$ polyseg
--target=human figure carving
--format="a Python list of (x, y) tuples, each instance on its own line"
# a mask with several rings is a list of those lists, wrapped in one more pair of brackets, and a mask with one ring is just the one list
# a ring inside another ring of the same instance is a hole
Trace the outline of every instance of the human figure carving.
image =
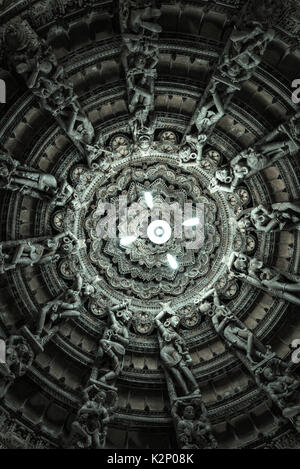
[(102, 171), (104, 175), (110, 170), (113, 160), (113, 152), (104, 148), (104, 147), (99, 144), (93, 145), (86, 144), (86, 152), (87, 162), (90, 169), (95, 170)]
[(234, 169), (230, 167), (219, 169), (216, 170), (214, 178), (211, 181), (209, 185), (209, 189), (211, 193), (216, 193), (214, 192), (221, 191), (230, 193), (234, 193), (236, 189), (239, 184), (249, 173), (247, 167), (241, 167), (240, 165), (236, 165)]
[(252, 176), (258, 172), (274, 164), (280, 156), (276, 155), (272, 157), (258, 153), (255, 148), (249, 147), (248, 149), (243, 151), (231, 160), (229, 166), (216, 170), (215, 177), (211, 182), (209, 188), (211, 193), (218, 191), (233, 193), (237, 187), (243, 180)]
[(40, 100), (42, 108), (52, 114), (58, 121), (65, 131), (77, 146), (83, 155), (85, 153), (85, 144), (91, 144), (95, 135), (94, 129), (92, 124), (83, 110), (80, 105), (77, 97), (74, 92), (73, 85), (67, 80), (63, 66), (59, 65), (52, 48), (43, 40), (39, 38), (26, 21), (18, 20), (15, 25), (12, 21), (5, 29), (4, 36), (8, 48), (11, 52), (11, 61), (18, 73), (22, 75), (28, 87)]
[(299, 129), (300, 113), (298, 112), (288, 120), (262, 139), (262, 141), (257, 144), (258, 151), (269, 158), (276, 159), (287, 153), (294, 155), (293, 154), (297, 153), (300, 143), (300, 131)]
[(1, 398), (6, 394), (9, 388), (13, 383), (15, 379), (24, 375), (32, 364), (34, 360), (34, 353), (27, 341), (23, 336), (15, 335), (11, 335), (8, 340), (6, 347), (6, 363), (0, 364), (0, 380), (1, 384), (0, 397)]
[(300, 414), (300, 384), (298, 379), (291, 374), (291, 366), (277, 358), (273, 358), (263, 367), (256, 369), (255, 376), (258, 386), (266, 392), (282, 411), (283, 416), (289, 419), (299, 418)]
[(74, 253), (79, 247), (79, 241), (70, 231), (59, 234), (52, 238), (40, 239), (38, 238), (30, 240), (8, 241), (0, 243), (0, 273), (3, 273), (9, 270), (12, 270), (18, 267), (32, 266), (36, 264), (43, 264), (57, 261), (61, 256), (60, 252), (66, 254)]
[(203, 403), (201, 396), (192, 398), (177, 398), (173, 403), (171, 411), (172, 416), (175, 422), (175, 426), (179, 445), (181, 449), (211, 449), (217, 447), (217, 443), (212, 433), (212, 427), (209, 421), (206, 408)]
[(186, 138), (186, 142), (193, 148), (195, 153), (198, 157), (196, 158), (198, 162), (202, 159), (204, 146), (207, 140), (207, 134), (203, 133), (197, 136), (187, 135)]
[(113, 417), (113, 413), (116, 407), (116, 395), (114, 392), (113, 396), (108, 396), (109, 392), (106, 390), (97, 388), (94, 384), (84, 390), (83, 404), (80, 408), (76, 417), (71, 427), (71, 433), (69, 439), (73, 447), (78, 448), (101, 449), (105, 448), (106, 438), (108, 426)]
[(63, 114), (65, 118), (63, 124), (67, 133), (71, 138), (74, 141), (80, 144), (85, 144), (83, 145), (91, 144), (94, 138), (95, 134), (94, 129), (92, 124), (82, 110), (79, 105), (72, 104), (74, 105)]
[(216, 290), (214, 292), (214, 311), (212, 317), (212, 323), (217, 333), (223, 337), (228, 345), (244, 353), (251, 364), (262, 361), (266, 356), (266, 352), (265, 350), (256, 339), (253, 333), (245, 326), (223, 305), (221, 305), (219, 297)]
[(237, 252), (233, 252), (228, 261), (229, 270), (233, 272), (236, 277), (243, 279), (252, 285), (266, 290), (273, 295), (286, 300), (296, 305), (300, 305), (300, 299), (297, 294), (300, 292), (300, 276), (293, 273), (279, 271), (278, 269), (274, 268), (265, 267), (261, 261), (255, 258), (251, 259), (245, 255)]
[(18, 191), (24, 195), (29, 195), (37, 198), (50, 197), (54, 195), (57, 187), (57, 182), (54, 176), (39, 171), (29, 167), (27, 165), (23, 165), (6, 153), (2, 152), (0, 154), (0, 187), (12, 191)]
[[(123, 364), (123, 360), (125, 353), (125, 348), (129, 342), (129, 338), (128, 325), (132, 317), (132, 312), (127, 308), (130, 304), (129, 300), (108, 308), (108, 317), (109, 321), (99, 342), (99, 347), (97, 352), (95, 364), (92, 370), (90, 381), (95, 382), (99, 381), (109, 385), (113, 383), (122, 370)], [(109, 370), (105, 372), (101, 372), (102, 364), (102, 359), (106, 358), (108, 359), (109, 366)], [(99, 378), (100, 373), (102, 376)]]
[[(176, 330), (179, 325), (180, 321), (179, 317), (175, 315), (173, 311), (165, 308), (155, 317), (155, 322), (158, 328), (161, 337), (160, 356), (164, 365), (175, 380), (185, 395), (189, 395), (192, 393), (199, 394), (199, 388), (194, 376), (189, 367), (192, 363), (192, 359), (190, 355), (183, 339)], [(171, 316), (163, 322), (161, 321), (167, 314)]]
[[(197, 127), (199, 133), (201, 134), (205, 133), (223, 117), (225, 112), (223, 103), (219, 94), (217, 91), (217, 83), (215, 80), (212, 86), (209, 91), (212, 97), (201, 109), (198, 114), (195, 123)], [(212, 109), (216, 108), (216, 112)]]
[(121, 23), (122, 37), (124, 46), (121, 58), (126, 75), (128, 94), (129, 124), (136, 142), (139, 132), (145, 132), (150, 114), (154, 107), (154, 80), (156, 77), (156, 68), (158, 61), (158, 47), (157, 36), (161, 31), (161, 26), (156, 23), (161, 14), (160, 10), (155, 7), (153, 1), (141, 2), (137, 0), (122, 0), (121, 5)]
[(157, 20), (161, 17), (161, 11), (158, 9), (153, 7), (153, 2), (148, 0), (142, 2), (138, 0), (122, 0), (123, 18), (123, 25), (135, 34), (148, 32), (156, 34), (160, 33), (162, 30), (161, 26), (157, 24)]
[(70, 201), (72, 197), (76, 197), (78, 195), (75, 195), (76, 193), (75, 189), (66, 181), (63, 181), (59, 183), (58, 188), (56, 192), (51, 201), (52, 204), (58, 207), (63, 207)]
[(69, 289), (57, 298), (46, 303), (42, 309), (40, 315), (38, 324), (35, 335), (38, 340), (40, 338), (44, 329), (47, 317), (50, 316), (50, 329), (51, 331), (52, 324), (61, 319), (75, 317), (79, 317), (81, 313), (79, 309), (83, 302), (83, 301), (80, 295), (83, 285), (83, 280), (79, 272), (76, 276), (76, 284), (74, 288)]
[(256, 230), (268, 233), (274, 231), (284, 231), (300, 230), (300, 206), (299, 202), (281, 202), (270, 205), (270, 208), (260, 205), (252, 209), (249, 215), (246, 215), (238, 221), (238, 227), (250, 228), (252, 223)]
[(256, 23), (257, 24), (249, 24), (249, 28), (242, 30), (235, 29), (230, 36), (230, 45), (229, 50), (225, 55), (223, 63), (220, 68), (220, 72), (223, 77), (234, 83), (240, 83), (247, 80), (251, 77), (254, 70), (261, 62), (264, 54), (268, 45), (275, 37), (275, 32), (272, 28), (265, 32), (260, 24)]
[(278, 160), (278, 156), (276, 155), (272, 157), (269, 155), (262, 154), (254, 148), (250, 147), (248, 149), (243, 151), (233, 159), (230, 163), (231, 167), (234, 168), (238, 165), (245, 166), (248, 170), (247, 176), (249, 177), (254, 174), (264, 169), (269, 166), (271, 166)]

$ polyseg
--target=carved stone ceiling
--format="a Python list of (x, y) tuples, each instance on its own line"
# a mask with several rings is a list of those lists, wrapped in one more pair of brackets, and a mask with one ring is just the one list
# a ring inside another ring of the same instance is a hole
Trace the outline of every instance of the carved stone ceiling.
[[(6, 364), (0, 364), (0, 448), (245, 448), (276, 448), (299, 447), (300, 415), (299, 369), (292, 357), (294, 340), (300, 339), (300, 225), (299, 106), (296, 89), (300, 62), (299, 33), (300, 1), (236, 0), (212, 1), (66, 0), (36, 1), (0, 1), (0, 78), (6, 89), (6, 103), (0, 104), (0, 215), (1, 223), (0, 262), (0, 337), (6, 342)], [(176, 210), (165, 210), (169, 207), (191, 207), (178, 222)], [(160, 222), (149, 232), (154, 217)], [(91, 418), (85, 408), (94, 408)]]

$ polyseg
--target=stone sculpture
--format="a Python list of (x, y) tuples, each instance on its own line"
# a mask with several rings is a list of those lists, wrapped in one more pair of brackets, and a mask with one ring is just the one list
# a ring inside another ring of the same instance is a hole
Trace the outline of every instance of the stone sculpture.
[(4, 152), (0, 152), (0, 188), (12, 191), (17, 191), (23, 195), (27, 195), (41, 199), (50, 198), (55, 194), (57, 187), (57, 182), (54, 176), (39, 171), (29, 167), (26, 165), (22, 165), (8, 154)]
[(65, 318), (76, 317), (80, 317), (80, 311), (79, 309), (82, 304), (82, 300), (80, 296), (81, 291), (83, 286), (83, 281), (81, 275), (77, 273), (76, 278), (76, 284), (74, 288), (69, 289), (60, 296), (54, 300), (49, 301), (42, 309), (39, 319), (38, 326), (36, 331), (36, 335), (39, 339), (45, 327), (46, 318), (50, 315), (50, 321), (51, 325), (58, 320)]
[(212, 427), (208, 418), (207, 411), (202, 400), (201, 396), (190, 398), (177, 398), (172, 405), (171, 414), (174, 420), (177, 436), (178, 444), (181, 449), (211, 449), (217, 447), (217, 443), (212, 433)]
[(156, 23), (161, 14), (160, 10), (154, 7), (151, 1), (142, 3), (137, 0), (122, 0), (120, 7), (120, 16), (122, 36), (124, 46), (121, 59), (125, 71), (128, 91), (129, 125), (135, 140), (137, 140), (138, 134), (146, 129), (146, 123), (149, 119), (149, 116), (154, 107), (154, 80), (156, 77), (156, 66), (158, 62), (158, 49), (157, 36), (161, 31), (161, 27)]
[(248, 228), (253, 225), (256, 230), (268, 233), (275, 231), (285, 231), (300, 230), (300, 207), (299, 202), (279, 202), (271, 205), (270, 208), (260, 205), (252, 209), (250, 213), (243, 216), (238, 222), (238, 226), (242, 228)]
[(255, 370), (255, 376), (256, 382), (260, 389), (266, 392), (277, 406), (280, 408), (284, 417), (291, 420), (299, 433), (300, 399), (300, 384), (298, 379), (291, 373), (291, 366), (277, 358), (273, 358), (264, 366), (260, 367)]
[(113, 413), (116, 407), (116, 394), (93, 385), (86, 387), (83, 393), (83, 403), (78, 412), (76, 417), (71, 426), (71, 430), (69, 438), (67, 439), (68, 445), (74, 448), (99, 449), (105, 448), (108, 425), (111, 421), (113, 417)]
[(286, 122), (282, 124), (277, 128), (262, 139), (257, 145), (258, 151), (267, 157), (272, 159), (276, 161), (276, 157), (277, 158), (281, 157), (286, 154), (296, 154), (299, 148), (300, 142), (300, 137), (299, 124), (300, 114), (299, 112), (294, 115)]
[[(217, 82), (218, 81), (214, 80), (213, 84), (209, 91), (213, 99), (208, 101), (208, 103), (203, 106), (200, 110), (197, 116), (195, 123), (200, 134), (204, 134), (222, 118), (225, 112), (223, 103), (219, 94), (217, 91)], [(212, 109), (216, 108), (216, 112)]]
[[(99, 345), (94, 366), (91, 373), (90, 381), (97, 384), (102, 383), (109, 385), (113, 383), (122, 370), (123, 364), (123, 360), (125, 353), (125, 348), (129, 342), (129, 338), (128, 325), (132, 317), (132, 313), (128, 308), (130, 302), (126, 301), (108, 308), (108, 323), (99, 342)], [(107, 361), (109, 369), (106, 371), (101, 371), (103, 359)]]
[(43, 351), (46, 343), (58, 332), (59, 324), (54, 324), (63, 319), (67, 319), (77, 317), (81, 315), (80, 308), (85, 300), (81, 297), (83, 286), (83, 279), (79, 273), (76, 276), (75, 285), (65, 291), (55, 299), (47, 302), (41, 309), (37, 323), (31, 331), (27, 325), (22, 328), (23, 333), (31, 345), (33, 349), (39, 352)]
[(275, 37), (275, 32), (272, 28), (265, 32), (259, 23), (252, 23), (245, 27), (245, 29), (235, 29), (232, 33), (230, 37), (229, 51), (225, 53), (223, 62), (219, 70), (222, 76), (223, 77), (230, 82), (237, 83), (241, 83), (249, 79), (252, 75), (255, 69), (261, 62), (268, 45)]
[(32, 364), (34, 360), (34, 353), (27, 340), (23, 336), (19, 335), (11, 335), (7, 341), (6, 350), (6, 362), (0, 364), (0, 398), (2, 398), (7, 392), (10, 386), (12, 385), (16, 378), (18, 378), (24, 375)]
[(42, 237), (44, 238), (37, 238), (14, 241), (7, 241), (0, 243), (0, 274), (20, 267), (32, 266), (36, 264), (41, 265), (50, 262), (55, 262), (64, 255), (74, 254), (81, 246), (81, 244), (78, 239), (74, 236), (72, 232), (68, 231), (59, 234), (52, 238)]
[(214, 289), (214, 308), (212, 318), (212, 323), (217, 333), (222, 336), (228, 346), (233, 348), (243, 353), (251, 364), (259, 362), (263, 360), (267, 357), (268, 353), (255, 337), (253, 333), (227, 308), (221, 304), (217, 291)]
[(228, 166), (216, 170), (215, 175), (210, 184), (209, 188), (211, 193), (218, 191), (221, 191), (230, 193), (234, 193), (237, 187), (243, 180), (252, 176), (266, 168), (273, 165), (281, 156), (277, 154), (273, 156), (259, 153), (257, 149), (250, 146), (248, 149), (243, 151), (231, 160)]
[[(155, 321), (159, 332), (160, 342), (160, 356), (164, 365), (175, 380), (185, 395), (189, 395), (192, 393), (196, 395), (199, 393), (199, 388), (194, 376), (189, 367), (192, 362), (192, 360), (185, 343), (183, 339), (176, 330), (180, 322), (180, 318), (173, 313), (175, 312), (164, 309), (156, 316)], [(162, 319), (169, 313), (170, 317), (163, 322)]]
[(4, 35), (4, 39), (8, 49), (11, 52), (10, 61), (18, 73), (22, 76), (28, 87), (40, 100), (42, 108), (52, 114), (58, 121), (62, 127), (80, 151), (84, 154), (86, 144), (91, 144), (95, 136), (93, 125), (88, 118), (81, 106), (71, 84), (66, 77), (64, 69), (58, 62), (54, 53), (45, 40), (39, 38), (27, 21), (19, 19), (17, 21), (13, 21), (5, 28)]
[(265, 267), (261, 261), (255, 258), (251, 259), (245, 255), (237, 252), (233, 252), (228, 261), (227, 265), (236, 277), (244, 280), (252, 285), (265, 290), (270, 294), (283, 299), (297, 305), (300, 305), (300, 299), (297, 294), (300, 290), (300, 276), (296, 274), (287, 272), (283, 272), (273, 267)]
[(219, 169), (216, 170), (214, 178), (211, 181), (209, 185), (209, 189), (211, 193), (216, 193), (214, 192), (221, 191), (230, 193), (234, 193), (236, 189), (239, 184), (248, 174), (248, 168), (237, 165), (233, 170), (231, 167)]

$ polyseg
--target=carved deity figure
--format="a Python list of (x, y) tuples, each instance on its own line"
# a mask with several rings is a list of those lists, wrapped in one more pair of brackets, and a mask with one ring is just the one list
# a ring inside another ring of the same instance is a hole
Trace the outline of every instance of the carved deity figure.
[(212, 317), (212, 323), (217, 333), (223, 337), (228, 345), (241, 352), (244, 354), (251, 364), (262, 361), (267, 356), (267, 352), (263, 346), (257, 340), (252, 332), (227, 309), (224, 305), (221, 305), (216, 289), (214, 292), (214, 311)]
[(63, 78), (64, 72), (63, 67), (59, 66), (55, 55), (51, 49), (44, 40), (40, 40), (38, 53), (33, 57), (31, 61), (21, 60), (16, 63), (16, 71), (23, 76), (29, 88), (40, 98), (46, 98), (48, 97), (59, 88), (59, 81)]
[(211, 193), (216, 193), (214, 192), (221, 191), (230, 193), (234, 193), (236, 189), (239, 184), (248, 174), (248, 170), (246, 167), (242, 167), (238, 165), (236, 165), (233, 170), (231, 167), (223, 168), (216, 170), (214, 178), (211, 181), (209, 185), (209, 189)]
[(250, 228), (252, 224), (256, 230), (268, 233), (272, 231), (284, 231), (300, 230), (300, 205), (298, 201), (294, 202), (281, 202), (273, 204), (268, 208), (262, 205), (257, 206), (251, 210), (250, 214), (243, 217), (238, 221), (238, 226), (242, 228)]
[(137, 121), (136, 124), (142, 130), (144, 127), (150, 111), (153, 109), (153, 81), (156, 77), (156, 66), (158, 62), (158, 48), (146, 43), (143, 46), (139, 41), (139, 50), (133, 53), (132, 40), (129, 42), (125, 35), (125, 45), (131, 49), (125, 49), (122, 55), (122, 60), (126, 75), (129, 98), (129, 111), (132, 119)]
[(59, 115), (60, 119), (62, 119), (62, 125), (66, 132), (72, 140), (80, 145), (90, 145), (94, 139), (95, 133), (93, 126), (84, 112), (81, 108), (79, 104), (73, 102), (64, 112)]
[(271, 29), (264, 31), (262, 27), (257, 23), (248, 25), (250, 26), (243, 30), (239, 30), (235, 29), (230, 36), (230, 45), (229, 50), (225, 55), (223, 62), (220, 68), (220, 72), (223, 77), (234, 83), (240, 83), (249, 79), (257, 66), (261, 63), (262, 59), (268, 45), (275, 37), (275, 31)]
[(74, 197), (76, 193), (74, 188), (66, 181), (62, 181), (64, 182), (60, 182), (57, 190), (52, 200), (52, 204), (59, 207), (60, 206), (64, 207), (70, 200), (73, 196)]
[[(212, 97), (200, 110), (197, 116), (195, 123), (199, 133), (204, 134), (223, 117), (225, 112), (223, 103), (219, 94), (217, 91), (217, 83), (215, 80), (214, 82), (210, 90), (209, 90)], [(216, 110), (215, 112), (214, 107)]]
[(51, 200), (51, 204), (57, 207), (63, 207), (68, 206), (66, 211), (74, 212), (80, 210), (88, 205), (88, 201), (84, 198), (84, 191), (85, 187), (82, 183), (77, 184), (76, 188), (72, 187), (67, 181), (63, 180), (59, 184), (59, 185), (55, 195)]
[(154, 107), (154, 80), (156, 77), (156, 68), (158, 61), (158, 48), (157, 35), (161, 30), (161, 26), (156, 23), (161, 14), (160, 10), (154, 7), (152, 1), (143, 2), (128, 0), (122, 0), (121, 5), (121, 26), (123, 43), (124, 45), (121, 57), (122, 63), (125, 71), (128, 93), (129, 123), (135, 142), (139, 133), (144, 131), (150, 114)]
[(74, 92), (73, 85), (66, 78), (63, 66), (59, 65), (54, 53), (52, 49), (45, 40), (39, 38), (26, 21), (18, 20), (16, 23), (12, 22), (5, 28), (4, 37), (8, 49), (11, 53), (10, 59), (17, 72), (23, 77), (28, 87), (40, 100), (42, 108), (52, 114), (58, 121), (62, 127), (84, 155), (84, 145), (92, 143), (95, 135), (94, 129), (92, 124), (83, 110), (80, 105), (77, 97)]
[[(73, 85), (68, 82), (61, 82), (59, 87), (55, 86), (52, 82), (48, 83), (48, 88), (46, 93), (44, 89), (42, 93), (39, 92), (39, 96), (41, 100), (41, 104), (42, 108), (49, 112), (57, 119), (62, 118), (66, 119), (68, 122), (72, 117), (72, 110), (79, 107), (79, 104), (77, 102), (77, 97), (74, 93), (73, 89)], [(64, 130), (67, 131), (67, 124), (64, 124)]]
[(79, 272), (76, 276), (76, 284), (73, 288), (69, 289), (60, 296), (54, 300), (47, 302), (43, 307), (41, 311), (38, 324), (35, 335), (38, 340), (43, 333), (47, 317), (51, 316), (50, 317), (50, 332), (52, 327), (52, 324), (61, 319), (75, 317), (79, 317), (81, 313), (79, 309), (83, 302), (83, 300), (80, 295), (82, 290), (83, 284), (83, 280)]
[(207, 411), (203, 403), (201, 396), (193, 398), (179, 398), (174, 401), (172, 406), (171, 413), (174, 420), (179, 445), (181, 449), (211, 449), (217, 447), (217, 443), (212, 433), (212, 428), (208, 418)]
[[(191, 393), (198, 394), (199, 392), (199, 387), (193, 374), (189, 367), (192, 363), (192, 359), (189, 353), (185, 343), (181, 335), (176, 330), (179, 325), (180, 321), (179, 317), (175, 315), (173, 311), (164, 309), (155, 317), (155, 322), (158, 328), (161, 340), (160, 351), (160, 356), (164, 365), (171, 375), (175, 380), (185, 395), (190, 395)], [(171, 316), (163, 322), (161, 321), (167, 314)]]
[[(188, 135), (186, 137), (186, 141), (191, 148), (193, 149), (196, 156), (197, 161), (199, 161), (202, 159), (204, 146), (207, 140), (207, 135), (203, 133), (196, 136)], [(181, 149), (181, 151), (181, 155), (183, 155), (183, 162), (185, 158)], [(191, 158), (191, 153), (190, 151), (189, 158)]]
[(299, 418), (300, 414), (300, 383), (298, 379), (291, 374), (291, 366), (277, 358), (273, 358), (264, 366), (256, 369), (255, 375), (258, 386), (266, 392), (282, 411), (283, 417), (290, 419)]
[[(99, 347), (97, 352), (95, 364), (92, 370), (90, 380), (94, 383), (99, 381), (109, 385), (113, 383), (122, 370), (123, 364), (123, 359), (126, 351), (126, 347), (129, 343), (129, 338), (128, 325), (132, 317), (132, 313), (128, 308), (130, 301), (126, 301), (108, 308), (108, 323), (105, 329), (102, 337), (99, 342)], [(109, 369), (103, 373), (103, 360), (108, 362)]]
[[(179, 152), (179, 156), (182, 163), (191, 163), (195, 164), (195, 162), (197, 162), (199, 158), (199, 154), (197, 149), (195, 149), (194, 145), (190, 145), (186, 143), (180, 147)], [(201, 146), (200, 156), (202, 156), (203, 150)]]
[(218, 191), (233, 193), (237, 187), (243, 180), (252, 176), (262, 170), (274, 164), (281, 156), (277, 154), (272, 156), (270, 155), (260, 153), (258, 149), (251, 147), (243, 151), (231, 160), (229, 166), (216, 170), (215, 177), (211, 182), (209, 188), (211, 193)]
[(271, 268), (265, 267), (261, 261), (255, 258), (251, 259), (245, 255), (237, 252), (233, 252), (228, 261), (228, 266), (235, 276), (244, 280), (252, 285), (266, 290), (273, 295), (286, 300), (296, 305), (300, 305), (300, 297), (298, 296), (300, 291), (300, 276), (294, 273), (284, 272), (280, 271), (274, 267)]
[(0, 244), (0, 273), (20, 267), (32, 266), (36, 264), (43, 264), (56, 261), (63, 255), (75, 253), (79, 247), (79, 240), (69, 231), (58, 234), (53, 238), (48, 238), (13, 241), (5, 241)]
[[(11, 24), (5, 29), (4, 36), (8, 49), (11, 52), (10, 59), (16, 70), (23, 78), (30, 90), (46, 104), (48, 100), (55, 94), (59, 94), (64, 85), (64, 69), (58, 63), (54, 53), (45, 40), (39, 38), (26, 21), (21, 20)], [(69, 93), (71, 91), (69, 86)]]
[(247, 178), (258, 172), (264, 169), (269, 166), (273, 165), (278, 159), (277, 155), (273, 157), (263, 154), (259, 153), (255, 148), (249, 147), (248, 149), (243, 151), (238, 155), (230, 162), (230, 165), (234, 170), (237, 165), (239, 165), (244, 167), (248, 169)]
[(0, 392), (0, 399), (4, 396), (16, 378), (23, 376), (27, 372), (28, 368), (32, 365), (34, 359), (34, 355), (33, 351), (24, 337), (17, 335), (13, 335), (8, 338), (6, 349), (6, 362), (0, 365), (0, 381), (1, 385)]
[(283, 155), (288, 153), (293, 155), (298, 151), (300, 144), (300, 113), (298, 112), (284, 124), (279, 125), (279, 127), (273, 131), (263, 138), (261, 142), (257, 144), (258, 151), (267, 157), (272, 159), (275, 161)]
[(18, 161), (14, 159), (7, 153), (1, 152), (0, 155), (0, 188), (2, 188), (13, 191), (17, 191), (24, 195), (30, 195), (37, 198), (42, 198), (46, 196), (50, 197), (54, 195), (57, 187), (57, 182), (54, 176), (46, 174), (25, 165), (21, 165)]
[(147, 0), (142, 2), (138, 0), (122, 0), (121, 4), (122, 14), (123, 28), (132, 31), (135, 35), (140, 33), (145, 34), (145, 32), (156, 34), (160, 33), (162, 30), (161, 26), (157, 24), (157, 20), (161, 17), (161, 11), (158, 9), (153, 7), (153, 2)]
[(104, 175), (110, 170), (113, 160), (113, 152), (104, 148), (104, 147), (99, 144), (95, 145), (91, 145), (87, 144), (85, 150), (87, 161), (89, 168), (93, 170), (102, 171)]
[(116, 407), (116, 394), (111, 395), (112, 393), (104, 389), (98, 388), (93, 385), (84, 390), (84, 395), (83, 404), (79, 410), (75, 419), (71, 427), (71, 433), (69, 439), (68, 439), (72, 446), (76, 448), (101, 449), (105, 448), (106, 438), (108, 426), (113, 417), (113, 413)]

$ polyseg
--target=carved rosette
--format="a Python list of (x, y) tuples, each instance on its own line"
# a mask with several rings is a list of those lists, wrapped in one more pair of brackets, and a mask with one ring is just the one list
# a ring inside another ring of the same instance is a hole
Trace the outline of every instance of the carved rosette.
[[(86, 245), (79, 251), (79, 261), (91, 276), (100, 275), (102, 279), (97, 286), (97, 294), (103, 297), (114, 297), (117, 301), (128, 297), (133, 300), (133, 309), (157, 310), (159, 303), (162, 299), (173, 299), (179, 305), (185, 297), (192, 303), (194, 296), (207, 285), (217, 282), (225, 268), (222, 259), (230, 250), (234, 238), (235, 226), (229, 222), (232, 214), (230, 202), (227, 197), (220, 193), (211, 195), (207, 189), (216, 161), (209, 172), (200, 165), (184, 165), (178, 156), (180, 146), (172, 139), (166, 147), (166, 136), (161, 137), (145, 150), (131, 143), (126, 136), (117, 135), (117, 139), (113, 138), (110, 143), (110, 149), (126, 142), (130, 152), (128, 156), (115, 160), (107, 172), (88, 170), (81, 165), (74, 166), (71, 171), (71, 178), (76, 188), (77, 198), (80, 202), (80, 207), (72, 202), (63, 210), (59, 209), (52, 217), (53, 223), (59, 231), (67, 226)], [(155, 244), (147, 237), (147, 228), (153, 218), (167, 220), (170, 224), (172, 233), (168, 242), (160, 245)], [(196, 210), (203, 210), (203, 229), (198, 232), (197, 243), (193, 243), (193, 234), (182, 226), (183, 221), (189, 217), (185, 213), (187, 203), (191, 208), (190, 216), (195, 216)], [(167, 253), (172, 253), (178, 261), (180, 267), (176, 270), (171, 269), (167, 261)], [(136, 235), (136, 241), (128, 246), (124, 246), (119, 242), (123, 235)], [(152, 192), (155, 209), (149, 209), (145, 202), (145, 192)], [(74, 269), (74, 265), (69, 267), (65, 263), (61, 269), (62, 273), (66, 278)], [(98, 315), (96, 306), (92, 306), (93, 314)], [(210, 150), (210, 156), (217, 154), (219, 160), (219, 153)], [(165, 212), (165, 207), (170, 207), (169, 213)]]

